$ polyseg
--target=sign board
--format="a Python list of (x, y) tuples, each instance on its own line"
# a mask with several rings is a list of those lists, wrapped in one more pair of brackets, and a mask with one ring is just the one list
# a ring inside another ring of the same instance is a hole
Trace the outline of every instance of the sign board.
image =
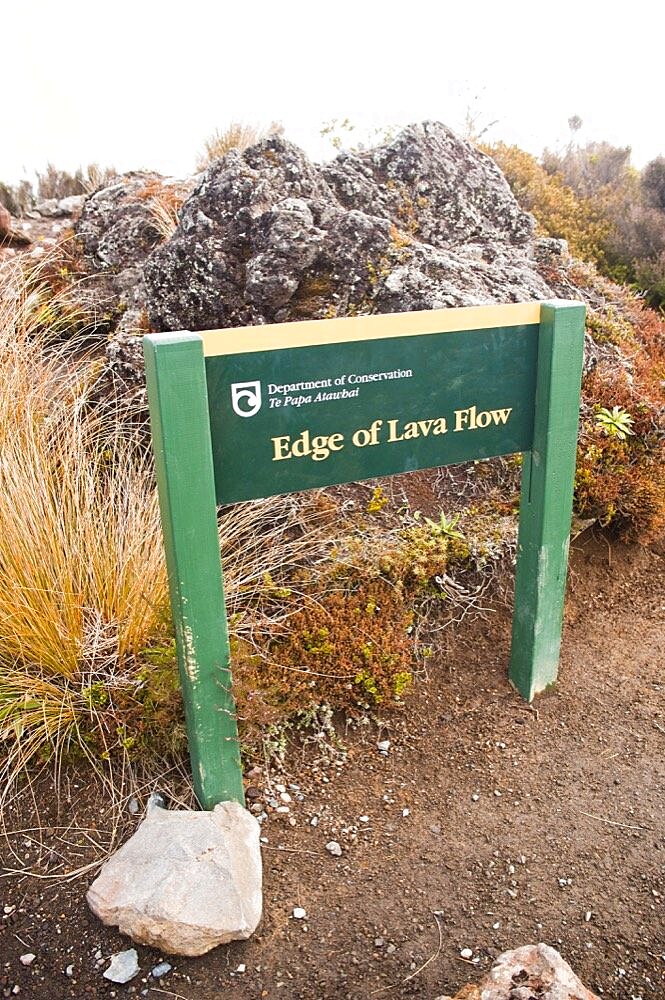
[(555, 680), (558, 665), (574, 475), (584, 328), (584, 307), (578, 303), (555, 302), (480, 307), (294, 323), (228, 330), (151, 335), (144, 338), (149, 403), (175, 628), (197, 797), (207, 807), (224, 798), (243, 799), (216, 520), (216, 505), (520, 452), (524, 457), (510, 678), (527, 700)]
[[(517, 325), (439, 332), (441, 312), (401, 314), (203, 334), (217, 501), (227, 503), (529, 450), (532, 442), (537, 358), (539, 305), (509, 309), (512, 320), (524, 319)], [(498, 311), (478, 309), (476, 323)], [(389, 336), (390, 329), (401, 330), (401, 335)]]

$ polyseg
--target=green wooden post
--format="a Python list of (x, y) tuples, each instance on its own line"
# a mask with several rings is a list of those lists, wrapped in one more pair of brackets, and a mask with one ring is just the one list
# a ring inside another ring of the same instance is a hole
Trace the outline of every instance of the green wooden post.
[(215, 491), (202, 337), (185, 332), (146, 336), (143, 341), (154, 453), (174, 624), (195, 792), (202, 807), (211, 808), (221, 801), (233, 798), (244, 805), (244, 798), (235, 709), (230, 668), (230, 655), (217, 525)]
[(558, 668), (572, 510), (584, 337), (585, 306), (581, 304), (552, 302), (542, 304), (539, 342), (533, 449), (525, 454), (522, 479), (510, 673), (510, 679), (527, 702), (555, 681)]

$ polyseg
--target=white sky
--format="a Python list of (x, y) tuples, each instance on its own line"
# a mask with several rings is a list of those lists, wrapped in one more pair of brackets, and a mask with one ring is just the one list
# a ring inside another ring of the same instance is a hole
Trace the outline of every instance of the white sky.
[(579, 141), (599, 139), (633, 147), (633, 162), (640, 166), (665, 150), (663, 130), (663, 6), (656, 0), (636, 0), (613, 11), (607, 0), (502, 0), (435, 0), (302, 2), (297, 0), (243, 2), (143, 0), (5, 0), (1, 17), (3, 107), (0, 116), (0, 181), (13, 182), (50, 162), (68, 169), (95, 161), (124, 170), (147, 167), (178, 175), (190, 173), (206, 136), (234, 120), (253, 123), (283, 122), (287, 136), (318, 158), (331, 150), (319, 135), (323, 122), (347, 117), (362, 129), (433, 118), (459, 128), (470, 106), (482, 124), (499, 119), (486, 138), (516, 142), (535, 153), (568, 141), (567, 118), (576, 113), (585, 122)]

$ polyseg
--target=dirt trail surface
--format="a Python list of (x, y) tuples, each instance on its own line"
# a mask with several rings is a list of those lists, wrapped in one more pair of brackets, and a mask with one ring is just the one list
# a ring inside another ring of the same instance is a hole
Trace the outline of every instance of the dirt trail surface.
[[(665, 766), (665, 549), (616, 546), (586, 533), (573, 551), (560, 684), (529, 709), (508, 686), (509, 615), (503, 610), (458, 631), (429, 664), (429, 681), (384, 728), (366, 725), (346, 733), (347, 762), (328, 762), (311, 745), (290, 755), (288, 775), (271, 775), (267, 798), (280, 795), (274, 783), (284, 783), (292, 800), (289, 814), (272, 813), (264, 825), (264, 920), (253, 940), (222, 947), (198, 960), (172, 957), (138, 946), (141, 974), (124, 987), (101, 978), (109, 956), (132, 942), (99, 924), (87, 910), (83, 897), (91, 875), (63, 885), (14, 875), (0, 881), (0, 907), (4, 907), (0, 940), (0, 995), (56, 999), (139, 996), (193, 1000), (274, 998), (433, 998), (480, 978), (499, 951), (542, 940), (558, 949), (590, 989), (616, 1000), (665, 998), (664, 868)], [(41, 853), (66, 851), (55, 825), (73, 824), (66, 839), (87, 844), (73, 829), (103, 826), (104, 803), (74, 775), (58, 820), (54, 802), (43, 801)], [(26, 865), (37, 861), (30, 833), (11, 840)], [(150, 970), (164, 957), (174, 966), (160, 981), (150, 977)], [(342, 847), (342, 857), (332, 857), (325, 845), (335, 839)], [(17, 860), (2, 846), (8, 868), (17, 868)], [(18, 961), (28, 951), (37, 956), (29, 967)], [(295, 906), (307, 911), (304, 919), (293, 918)], [(472, 948), (472, 960), (461, 959), (463, 948)], [(253, 779), (264, 793), (268, 778)], [(382, 753), (376, 743), (391, 741)]]

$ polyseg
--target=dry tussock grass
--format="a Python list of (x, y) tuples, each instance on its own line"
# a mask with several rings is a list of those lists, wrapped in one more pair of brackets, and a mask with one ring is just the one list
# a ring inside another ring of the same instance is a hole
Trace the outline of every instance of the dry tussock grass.
[(234, 122), (223, 129), (218, 129), (205, 141), (203, 150), (197, 159), (196, 167), (198, 171), (204, 170), (214, 161), (222, 157), (232, 149), (242, 151), (270, 136), (282, 134), (283, 128), (279, 123), (273, 122), (266, 127)]
[[(73, 749), (104, 772), (113, 757), (119, 781), (126, 782), (128, 733), (123, 713), (146, 679), (146, 648), (163, 645), (170, 632), (167, 584), (157, 497), (150, 454), (132, 416), (98, 400), (99, 362), (85, 356), (80, 345), (49, 340), (43, 317), (45, 293), (34, 270), (28, 275), (14, 266), (0, 271), (0, 640), (0, 744), (4, 746), (0, 806), (12, 792), (15, 777), (37, 761), (56, 760)], [(231, 632), (251, 644), (288, 613), (273, 596), (278, 583), (306, 561), (310, 574), (329, 549), (330, 507), (313, 495), (302, 503), (292, 496), (239, 505), (224, 512), (219, 522)]]

